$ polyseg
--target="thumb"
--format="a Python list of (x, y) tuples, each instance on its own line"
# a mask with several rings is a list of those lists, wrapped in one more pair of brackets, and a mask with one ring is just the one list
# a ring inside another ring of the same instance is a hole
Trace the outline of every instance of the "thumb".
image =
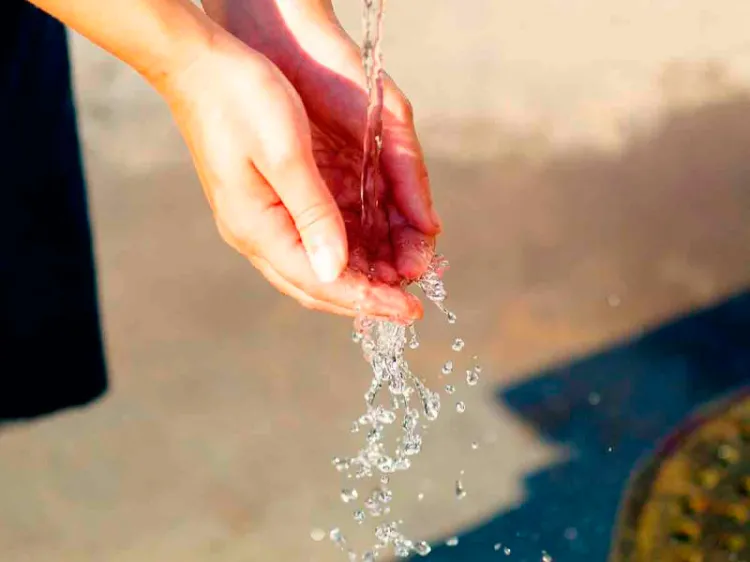
[(273, 161), (263, 158), (254, 163), (286, 208), (295, 225), (313, 270), (320, 281), (324, 283), (335, 281), (346, 267), (348, 259), (347, 237), (344, 222), (335, 199), (323, 179), (316, 165), (309, 142), (297, 142), (293, 143), (294, 148), (286, 147), (284, 157)]
[(321, 175), (313, 155), (310, 125), (303, 103), (292, 86), (274, 66), (271, 73), (275, 80), (265, 85), (263, 103), (257, 104), (254, 125), (257, 147), (253, 159), (254, 164), (279, 198), (293, 220), (314, 272), (321, 282), (327, 283), (336, 280), (345, 268), (348, 260), (347, 236), (343, 219), (333, 196)]

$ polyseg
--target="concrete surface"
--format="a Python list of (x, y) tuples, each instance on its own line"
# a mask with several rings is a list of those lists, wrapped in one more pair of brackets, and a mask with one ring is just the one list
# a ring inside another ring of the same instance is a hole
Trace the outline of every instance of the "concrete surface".
[[(522, 501), (521, 477), (567, 454), (547, 443), (495, 401), (497, 388), (523, 380), (542, 367), (564, 361), (746, 288), (750, 281), (750, 89), (750, 46), (745, 35), (750, 6), (741, 0), (596, 2), (577, 0), (476, 0), (466, 3), (389, 2), (385, 65), (414, 102), (437, 199), (446, 223), (442, 247), (454, 266), (447, 279), (459, 321), (454, 331), (467, 341), (466, 357), (478, 352), (487, 372), (480, 391), (467, 396), (468, 413), (443, 415), (413, 471), (396, 485), (400, 511), (412, 534), (430, 538), (452, 535)], [(219, 241), (184, 147), (163, 105), (133, 73), (79, 38), (74, 39), (76, 78), (95, 225), (112, 386), (108, 399), (92, 408), (2, 430), (0, 438), (0, 559), (17, 562), (148, 562), (333, 561), (341, 559), (329, 544), (310, 541), (312, 527), (329, 528), (351, 518), (338, 497), (339, 480), (328, 461), (354, 446), (347, 429), (359, 410), (368, 372), (349, 339), (350, 323), (304, 311), (270, 290), (253, 270)], [(414, 363), (437, 384), (439, 366), (451, 354), (449, 330), (433, 315), (424, 322), (422, 346)], [(344, 22), (357, 34), (359, 2), (337, 2)], [(452, 495), (453, 480), (463, 468), (469, 496), (460, 503)], [(472, 440), (483, 442), (478, 452), (468, 449)]]

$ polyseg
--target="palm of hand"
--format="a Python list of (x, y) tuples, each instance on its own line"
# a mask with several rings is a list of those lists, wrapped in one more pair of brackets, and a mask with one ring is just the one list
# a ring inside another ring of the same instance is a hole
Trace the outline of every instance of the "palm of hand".
[(364, 274), (366, 278), (394, 285), (420, 274), (401, 263), (403, 252), (396, 252), (396, 248), (409, 246), (402, 235), (404, 230), (397, 227), (391, 228), (389, 218), (405, 223), (389, 200), (385, 185), (380, 177), (376, 182), (378, 206), (372, 212), (372, 223), (366, 230), (363, 224), (361, 189), (362, 148), (337, 135), (312, 124), (313, 153), (320, 172), (330, 189), (341, 211), (346, 227), (349, 246), (349, 267)]
[[(436, 230), (429, 220), (420, 220), (420, 209), (429, 198), (424, 165), (409, 116), (406, 124), (384, 110), (382, 166), (375, 182), (377, 206), (371, 213), (371, 222), (365, 232), (362, 217), (362, 167), (367, 99), (363, 88), (358, 88), (344, 77), (363, 73), (358, 57), (341, 57), (338, 64), (321, 68), (320, 63), (308, 57), (297, 58), (293, 65), (285, 60), (285, 54), (275, 54), (282, 67), (293, 68), (289, 75), (306, 107), (311, 123), (313, 150), (316, 162), (342, 213), (346, 225), (350, 251), (350, 267), (367, 274), (370, 278), (390, 284), (402, 283), (419, 277), (426, 269), (433, 255)], [(352, 52), (352, 41), (334, 31), (333, 48), (338, 44), (339, 52)], [(401, 175), (413, 176), (404, 181)]]

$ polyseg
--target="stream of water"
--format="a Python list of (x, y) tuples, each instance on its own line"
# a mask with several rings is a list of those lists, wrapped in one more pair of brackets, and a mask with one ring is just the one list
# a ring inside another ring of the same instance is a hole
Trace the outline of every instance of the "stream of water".
[(361, 215), (363, 231), (365, 238), (372, 228), (379, 205), (376, 184), (379, 174), (379, 167), (382, 144), (383, 77), (381, 45), (385, 0), (364, 0), (362, 58), (366, 79), (368, 97), (367, 122), (363, 142), (363, 158), (361, 180)]
[[(330, 532), (330, 538), (352, 561), (371, 562), (391, 551), (398, 557), (429, 554), (431, 547), (427, 542), (406, 537), (399, 520), (391, 516), (392, 491), (389, 485), (394, 473), (410, 469), (413, 459), (421, 452), (425, 428), (438, 417), (441, 409), (441, 394), (426, 387), (424, 381), (412, 372), (405, 357), (406, 348), (416, 349), (419, 345), (415, 326), (360, 317), (355, 324), (354, 341), (360, 343), (366, 360), (372, 368), (372, 380), (365, 394), (365, 413), (353, 423), (351, 432), (364, 435), (364, 444), (355, 455), (332, 459), (335, 468), (347, 477), (347, 486), (341, 490), (342, 502), (353, 505), (352, 516), (359, 525), (374, 521), (374, 544), (362, 553), (357, 552), (338, 527)], [(382, 138), (383, 86), (381, 44), (385, 0), (364, 0), (362, 59), (367, 79), (368, 103), (361, 183), (362, 217), (363, 232), (369, 232), (379, 205), (377, 189)], [(427, 272), (416, 283), (428, 300), (435, 304), (452, 325), (457, 317), (445, 307), (447, 294), (442, 277), (449, 263), (441, 256), (435, 256)], [(467, 372), (466, 384), (473, 387), (478, 382), (481, 369), (477, 364)], [(461, 479), (455, 482), (455, 497), (460, 500), (466, 495)], [(458, 338), (452, 342), (452, 350), (457, 353), (464, 348), (464, 341)], [(456, 411), (462, 414), (466, 409), (464, 402), (457, 402)], [(447, 395), (452, 395), (456, 388), (447, 384), (445, 391)], [(452, 371), (454, 365), (448, 360), (442, 370)], [(389, 448), (386, 439), (396, 444)], [(368, 490), (361, 494), (358, 488)]]

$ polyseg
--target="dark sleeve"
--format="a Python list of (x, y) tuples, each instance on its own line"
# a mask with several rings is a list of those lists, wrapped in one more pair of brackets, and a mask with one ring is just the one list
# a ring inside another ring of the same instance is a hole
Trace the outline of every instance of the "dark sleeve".
[(0, 190), (0, 420), (31, 417), (86, 403), (103, 394), (107, 386), (97, 301), (97, 292), (90, 229), (71, 84), (66, 34), (62, 25), (22, 0), (6, 0), (0, 8)]

